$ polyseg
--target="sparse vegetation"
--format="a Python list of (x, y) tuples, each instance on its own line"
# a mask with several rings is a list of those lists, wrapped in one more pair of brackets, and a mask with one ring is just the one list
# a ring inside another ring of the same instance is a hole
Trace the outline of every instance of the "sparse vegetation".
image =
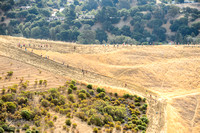
[[(122, 124), (120, 123), (129, 123), (123, 127), (123, 129), (129, 130), (132, 123), (138, 128), (138, 130), (145, 131), (147, 126), (149, 122), (145, 114), (148, 106), (142, 98), (135, 96), (133, 101), (132, 98), (134, 96), (126, 94), (122, 97), (118, 96), (117, 98), (112, 96), (110, 93), (106, 93), (105, 89), (101, 88), (98, 88), (94, 91), (95, 88), (86, 86), (80, 88), (77, 86), (75, 81), (70, 81), (68, 90), (63, 92), (64, 89), (51, 88), (46, 92), (39, 93), (27, 91), (19, 91), (17, 99), (15, 96), (15, 89), (18, 88), (18, 85), (14, 85), (10, 87), (10, 92), (4, 92), (0, 100), (0, 110), (4, 112), (9, 119), (17, 121), (23, 119), (27, 121), (33, 122), (34, 125), (39, 128), (44, 121), (46, 123), (45, 128), (50, 129), (56, 126), (54, 123), (60, 117), (56, 116), (52, 116), (49, 111), (51, 109), (54, 111), (63, 115), (67, 118), (63, 127), (64, 130), (69, 131), (70, 126), (74, 131), (78, 125), (77, 123), (72, 123), (71, 118), (76, 117), (80, 118), (83, 121), (87, 122), (88, 125), (93, 125), (107, 128), (106, 129), (106, 132), (112, 132), (114, 127), (118, 130), (122, 130)], [(30, 125), (26, 124), (21, 128), (27, 132), (37, 131), (34, 129), (30, 129)], [(32, 107), (33, 102), (34, 96), (39, 98), (39, 107)], [(0, 117), (3, 124), (6, 117)], [(94, 128), (93, 132), (97, 132), (100, 130), (98, 128)], [(26, 84), (28, 89), (28, 80), (24, 84), (22, 81), (21, 85)], [(3, 130), (7, 131), (4, 127), (0, 125)], [(39, 84), (43, 84), (45, 82), (39, 82)], [(139, 104), (136, 108), (135, 104)], [(131, 114), (127, 114), (127, 112), (131, 112)], [(20, 127), (19, 123), (16, 127)], [(128, 108), (124, 107), (127, 106)]]

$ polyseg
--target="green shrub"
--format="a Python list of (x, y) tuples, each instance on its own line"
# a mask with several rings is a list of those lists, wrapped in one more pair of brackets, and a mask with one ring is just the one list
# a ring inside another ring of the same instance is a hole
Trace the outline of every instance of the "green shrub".
[(9, 76), (9, 77), (13, 75), (13, 71), (9, 71), (8, 73), (7, 71), (7, 76)]
[(120, 125), (116, 125), (116, 130), (121, 130), (121, 126)]
[(74, 90), (77, 90), (77, 88), (74, 84), (70, 84), (69, 87)]
[(94, 90), (89, 90), (89, 94), (94, 95)]
[(149, 122), (148, 118), (146, 117), (141, 117), (141, 119), (144, 123), (148, 124)]
[(46, 88), (47, 85), (47, 80), (44, 80), (43, 84), (44, 84)]
[(138, 101), (137, 103), (136, 101), (135, 106), (140, 106), (141, 105)]
[(92, 85), (90, 84), (88, 84), (87, 87), (88, 89), (92, 89)]
[(50, 105), (49, 101), (45, 99), (44, 98), (41, 102), (42, 106), (47, 107)]
[(76, 81), (75, 80), (71, 80), (71, 85), (72, 83), (75, 87), (76, 84)]
[(12, 93), (16, 93), (17, 92), (16, 88), (10, 88), (10, 90)]
[(103, 120), (104, 118), (98, 114), (94, 114), (89, 118), (88, 122), (90, 122), (90, 123), (95, 125), (98, 126), (103, 126), (104, 124)]
[(22, 130), (26, 130), (30, 128), (31, 127), (27, 124), (25, 124), (22, 128)]
[(13, 95), (11, 94), (6, 94), (2, 96), (2, 100), (5, 102), (14, 100), (13, 99)]
[(75, 96), (73, 94), (69, 94), (68, 97), (69, 100), (73, 102), (75, 102)]
[(80, 92), (85, 93), (86, 93), (86, 90), (85, 89), (81, 89)]
[(1, 126), (0, 129), (0, 133), (4, 133), (4, 130)]
[(27, 110), (22, 110), (21, 113), (22, 118), (25, 118), (23, 119), (29, 120), (33, 118), (33, 115), (31, 111)]
[(78, 96), (80, 98), (83, 100), (84, 99), (86, 99), (86, 94), (84, 93), (79, 93)]
[(66, 108), (68, 109), (60, 109), (60, 113), (62, 114), (66, 114), (70, 112), (71, 112), (71, 108)]
[(9, 126), (5, 124), (1, 126), (4, 130), (4, 131), (9, 132), (15, 132), (15, 127)]
[(48, 124), (51, 128), (52, 127), (54, 126), (54, 122), (53, 121), (49, 121)]
[(98, 133), (98, 128), (96, 126), (94, 129), (93, 127), (93, 132), (96, 133)]
[(144, 99), (141, 101), (146, 102), (146, 98), (142, 98)]
[(66, 116), (67, 118), (71, 118), (71, 113), (67, 113)]
[(27, 129), (25, 133), (31, 133), (33, 132), (29, 129)]
[(66, 125), (71, 126), (71, 121), (72, 120), (68, 119), (65, 121)]
[(145, 110), (146, 110), (148, 105), (145, 103), (144, 105), (143, 103), (142, 109)]
[(123, 98), (125, 98), (125, 99), (130, 97), (130, 95), (129, 94), (125, 94), (124, 93)]
[(34, 123), (38, 128), (40, 125), (40, 121), (38, 120), (39, 121), (35, 121)]
[(2, 90), (2, 94), (5, 94), (6, 89), (4, 87)]
[(28, 99), (23, 97), (18, 97), (17, 99), (17, 103), (20, 105), (25, 104), (27, 103)]
[(72, 89), (70, 88), (68, 88), (68, 94), (71, 94), (72, 93)]
[(105, 92), (100, 92), (98, 95), (99, 98), (104, 98), (105, 96)]
[(118, 93), (114, 93), (115, 97), (118, 97)]
[(6, 107), (8, 112), (9, 111), (13, 113), (15, 110), (17, 106), (12, 102), (6, 102)]
[(58, 117), (56, 115), (55, 117), (54, 115), (53, 120), (56, 121)]
[(142, 130), (146, 130), (146, 127), (142, 126), (143, 125), (138, 125), (138, 129)]
[(97, 91), (98, 93), (103, 92), (105, 92), (105, 89), (103, 88), (99, 88), (98, 86)]
[(44, 80), (39, 80), (39, 84), (42, 85), (43, 81)]
[(76, 128), (77, 126), (76, 122), (75, 124), (74, 122), (72, 125), (73, 128)]

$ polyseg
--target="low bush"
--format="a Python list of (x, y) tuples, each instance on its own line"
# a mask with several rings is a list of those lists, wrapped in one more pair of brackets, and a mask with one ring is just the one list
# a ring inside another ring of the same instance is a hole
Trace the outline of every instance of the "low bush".
[(89, 90), (89, 94), (92, 95), (94, 95), (94, 90)]
[(75, 124), (74, 122), (72, 125), (73, 128), (76, 128), (77, 126), (76, 122)]
[(57, 116), (54, 116), (53, 119), (55, 122), (57, 120)]
[(2, 94), (5, 94), (6, 89), (4, 87), (2, 90)]
[(85, 89), (81, 89), (80, 92), (82, 93), (86, 93), (86, 90)]
[(96, 133), (98, 133), (98, 128), (96, 126), (94, 129), (93, 127), (93, 132)]
[(140, 106), (141, 105), (138, 101), (137, 103), (136, 101), (135, 106)]
[(77, 88), (74, 84), (70, 84), (69, 87), (74, 90), (77, 90)]
[(60, 109), (60, 113), (62, 114), (66, 114), (72, 111), (70, 110), (72, 109), (68, 108), (66, 109)]
[(99, 88), (98, 86), (97, 91), (98, 93), (103, 92), (105, 92), (105, 89), (103, 88)]
[(68, 88), (68, 94), (71, 94), (72, 93), (72, 89), (70, 88)]
[(45, 99), (44, 98), (41, 102), (42, 106), (47, 107), (50, 105), (49, 101)]
[(76, 84), (76, 81), (75, 80), (71, 80), (71, 85), (72, 83), (75, 87)]
[(73, 94), (69, 94), (68, 97), (68, 98), (71, 102), (75, 102), (75, 96)]
[(53, 127), (54, 126), (54, 122), (53, 121), (49, 121), (48, 123), (49, 127)]
[(129, 94), (125, 94), (124, 93), (123, 98), (125, 98), (125, 99), (130, 97), (130, 95)]
[(7, 71), (7, 76), (9, 76), (9, 77), (13, 75), (13, 71), (9, 71), (8, 73)]
[(13, 101), (13, 95), (11, 94), (6, 94), (2, 96), (2, 100), (5, 102), (9, 101)]
[(82, 100), (85, 99), (86, 99), (86, 94), (85, 93), (81, 93), (81, 91), (78, 95), (78, 97), (82, 99)]
[(17, 106), (12, 102), (6, 102), (6, 107), (8, 112), (9, 111), (13, 113), (15, 110)]
[(33, 115), (31, 111), (27, 110), (22, 110), (21, 113), (22, 118), (26, 119), (24, 120), (29, 120), (33, 118)]
[(121, 130), (121, 126), (120, 125), (116, 125), (116, 130)]
[(92, 85), (90, 84), (88, 84), (87, 87), (88, 89), (92, 89)]
[(45, 86), (46, 88), (47, 84), (47, 80), (44, 80), (43, 83)]
[(30, 128), (31, 127), (27, 124), (25, 124), (22, 128), (22, 130), (26, 130)]
[(39, 85), (42, 85), (43, 81), (44, 80), (39, 80)]
[(71, 121), (72, 120), (68, 119), (65, 121), (66, 125), (71, 126)]

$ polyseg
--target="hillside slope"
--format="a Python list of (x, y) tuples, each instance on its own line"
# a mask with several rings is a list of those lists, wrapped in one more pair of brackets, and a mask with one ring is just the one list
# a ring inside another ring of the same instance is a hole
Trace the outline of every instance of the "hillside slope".
[[(75, 79), (96, 84), (100, 84), (107, 87), (109, 92), (110, 86), (117, 89), (112, 91), (129, 91), (132, 93), (138, 94), (148, 98), (149, 106), (150, 104), (148, 115), (150, 122), (147, 132), (182, 132), (187, 133), (189, 132), (198, 133), (199, 131), (200, 118), (199, 113), (199, 103), (200, 81), (199, 72), (200, 58), (199, 56), (200, 48), (196, 46), (171, 46), (167, 45), (161, 46), (119, 46), (119, 48), (112, 46), (105, 47), (96, 45), (79, 45), (60, 42), (19, 38), (5, 36), (1, 36), (0, 50), (0, 54), (19, 61), (27, 63), (35, 67), (46, 70), (53, 73), (69, 77)], [(22, 48), (17, 47), (19, 42), (27, 45), (27, 51)], [(44, 44), (52, 45), (50, 47), (33, 47), (35, 44), (39, 45)], [(49, 57), (49, 59), (41, 58), (41, 54), (45, 57)], [(30, 42), (31, 47), (28, 46)]]

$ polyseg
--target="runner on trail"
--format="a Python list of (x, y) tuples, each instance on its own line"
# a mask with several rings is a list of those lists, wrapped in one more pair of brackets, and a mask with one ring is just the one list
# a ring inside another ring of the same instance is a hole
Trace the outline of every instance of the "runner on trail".
[(42, 58), (42, 54), (41, 52), (41, 56)]
[(127, 84), (125, 82), (125, 87), (127, 87)]
[(84, 76), (84, 70), (82, 68), (82, 73)]

